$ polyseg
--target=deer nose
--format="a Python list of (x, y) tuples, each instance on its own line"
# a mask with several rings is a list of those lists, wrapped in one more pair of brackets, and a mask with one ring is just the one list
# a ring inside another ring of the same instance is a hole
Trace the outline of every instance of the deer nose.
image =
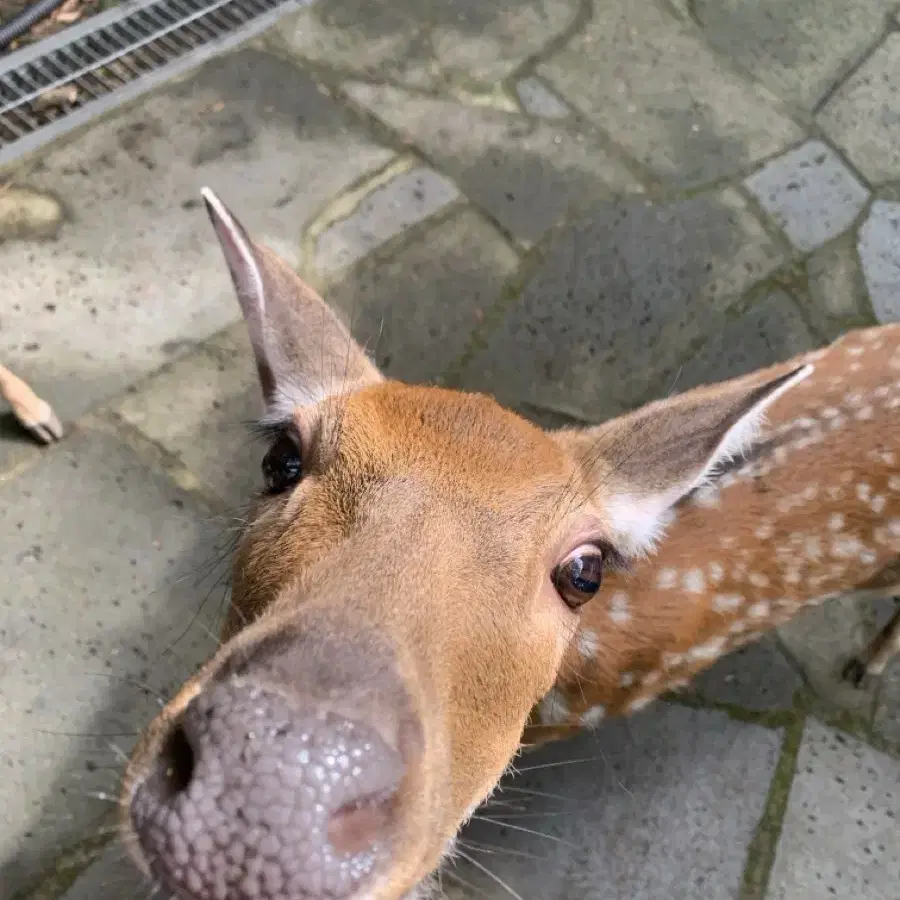
[(155, 875), (178, 896), (198, 900), (314, 900), (353, 897), (386, 859), (404, 765), (400, 753), (385, 742), (372, 726), (323, 710), (299, 714), (290, 698), (276, 690), (231, 679), (195, 696), (166, 738), (148, 776), (137, 786), (130, 809), (136, 834)]

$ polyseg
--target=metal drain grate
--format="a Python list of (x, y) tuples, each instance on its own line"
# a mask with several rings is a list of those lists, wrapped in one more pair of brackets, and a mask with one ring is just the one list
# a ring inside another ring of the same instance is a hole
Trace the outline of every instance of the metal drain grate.
[(197, 64), (269, 27), (278, 18), (305, 5), (310, 0), (133, 0), (0, 59), (0, 165), (5, 164)]

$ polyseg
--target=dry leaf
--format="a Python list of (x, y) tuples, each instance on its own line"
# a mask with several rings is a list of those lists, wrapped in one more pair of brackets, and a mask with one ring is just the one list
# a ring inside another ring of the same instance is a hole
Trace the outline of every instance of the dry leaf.
[(54, 21), (61, 24), (70, 24), (81, 18), (83, 12), (81, 0), (67, 0), (50, 16)]
[(62, 86), (50, 89), (40, 94), (33, 102), (32, 106), (35, 112), (44, 112), (51, 109), (55, 109), (74, 104), (78, 98), (78, 90), (77, 86), (72, 84)]

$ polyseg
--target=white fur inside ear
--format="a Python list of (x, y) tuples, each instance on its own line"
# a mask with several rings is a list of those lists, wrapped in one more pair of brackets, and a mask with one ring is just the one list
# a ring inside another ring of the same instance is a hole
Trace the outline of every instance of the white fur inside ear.
[(743, 454), (757, 438), (764, 423), (767, 410), (786, 392), (811, 375), (815, 369), (812, 365), (806, 365), (772, 392), (768, 394), (729, 429), (713, 453), (702, 471), (682, 496), (708, 482), (715, 474), (717, 469), (734, 458)]
[(366, 380), (348, 381), (336, 376), (327, 381), (316, 382), (311, 385), (304, 384), (294, 379), (288, 379), (279, 384), (277, 392), (268, 402), (264, 413), (257, 421), (262, 426), (271, 426), (280, 425), (290, 420), (299, 408), (315, 406), (329, 398), (338, 397), (346, 397), (367, 385)]
[(290, 421), (298, 409), (314, 405), (318, 402), (318, 398), (311, 396), (306, 390), (292, 390), (289, 386), (285, 391), (281, 392), (267, 403), (264, 414), (258, 420), (258, 424), (262, 426), (280, 426)]
[(619, 493), (605, 499), (605, 510), (611, 531), (610, 540), (626, 555), (632, 557), (643, 556), (653, 552), (674, 518), (674, 505), (689, 493), (713, 479), (718, 468), (733, 458), (746, 452), (759, 434), (768, 408), (788, 390), (811, 375), (814, 369), (808, 364), (759, 402), (728, 430), (699, 473), (692, 476), (686, 472), (684, 481), (675, 484), (667, 490), (656, 493), (641, 494), (636, 492)]
[(608, 498), (605, 503), (605, 511), (607, 515), (611, 532), (610, 538), (613, 545), (629, 558), (645, 556), (653, 552), (674, 518), (674, 513), (671, 507), (680, 499), (680, 492), (673, 491), (668, 493), (641, 497), (629, 494), (621, 494)]
[(256, 260), (240, 226), (226, 207), (212, 189), (204, 186), (200, 192), (203, 199), (216, 220), (216, 226), (222, 233), (220, 237), (224, 253), (237, 282), (235, 287), (246, 316), (249, 312), (248, 305), (262, 323), (265, 306), (265, 296), (262, 278)]

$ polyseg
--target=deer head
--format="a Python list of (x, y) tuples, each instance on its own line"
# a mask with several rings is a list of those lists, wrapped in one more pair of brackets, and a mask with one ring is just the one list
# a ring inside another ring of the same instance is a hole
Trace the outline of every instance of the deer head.
[(266, 490), (255, 502), (233, 561), (233, 602), (218, 651), (146, 729), (128, 767), (121, 808), (137, 861), (170, 891), (187, 900), (363, 900), (418, 898), (467, 817), (491, 791), (517, 752), (529, 712), (552, 686), (585, 606), (601, 589), (603, 571), (649, 552), (663, 533), (673, 506), (748, 442), (768, 405), (812, 370), (807, 366), (762, 383), (742, 383), (691, 392), (590, 430), (547, 433), (484, 396), (403, 384), (384, 378), (333, 312), (271, 251), (255, 243), (217, 197), (207, 189), (204, 198), (233, 280), (255, 354), (270, 442), (263, 463)]

